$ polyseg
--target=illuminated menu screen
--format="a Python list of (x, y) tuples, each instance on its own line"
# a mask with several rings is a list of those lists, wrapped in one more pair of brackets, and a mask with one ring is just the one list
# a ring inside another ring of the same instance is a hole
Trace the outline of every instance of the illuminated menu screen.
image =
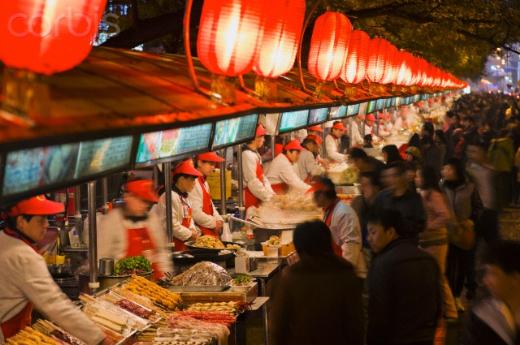
[(347, 116), (353, 116), (358, 114), (360, 109), (360, 104), (355, 104), (353, 105), (349, 105), (347, 109)]
[(373, 101), (369, 101), (367, 107), (366, 112), (367, 114), (372, 113), (376, 111), (376, 105), (377, 105), (375, 100), (371, 100)]
[(215, 133), (212, 147), (213, 149), (253, 139), (255, 135), (258, 118), (258, 114), (251, 114), (243, 117), (219, 121), (216, 124)]
[(308, 125), (313, 125), (318, 124), (324, 122), (328, 119), (329, 109), (330, 108), (321, 108), (317, 109), (311, 109), (310, 111)]
[(157, 160), (171, 158), (172, 160), (177, 156), (193, 153), (200, 151), (208, 150), (211, 136), (212, 124), (205, 124), (194, 126), (142, 134), (138, 145), (136, 162), (140, 164), (147, 163)]
[(58, 145), (13, 151), (7, 154), (4, 175), (2, 195), (7, 196), (26, 192), (35, 189), (61, 184), (65, 185), (76, 180), (120, 168), (122, 169), (130, 165), (131, 154), (133, 139), (131, 135), (122, 137), (113, 138)]
[(302, 110), (298, 111), (295, 111), (282, 113), (279, 128), (280, 133), (298, 129), (302, 128), (307, 126), (309, 114), (309, 110)]
[(384, 99), (378, 99), (376, 102), (376, 109), (379, 111), (383, 110), (385, 106), (386, 100)]
[(386, 99), (385, 100), (385, 108), (389, 108), (393, 106), (392, 105), (393, 98), (388, 98)]
[(343, 106), (335, 107), (331, 107), (330, 110), (330, 120), (343, 118), (347, 116), (347, 106), (345, 105), (341, 105)]
[(413, 98), (413, 102), (417, 102), (421, 100), (421, 95), (419, 94), (415, 95)]

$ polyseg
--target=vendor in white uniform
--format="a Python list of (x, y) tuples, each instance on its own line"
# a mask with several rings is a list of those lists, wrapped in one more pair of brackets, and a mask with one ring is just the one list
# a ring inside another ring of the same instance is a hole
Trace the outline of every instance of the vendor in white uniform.
[(155, 191), (152, 180), (138, 180), (129, 182), (125, 185), (124, 206), (112, 210), (102, 218), (98, 226), (98, 258), (113, 258), (117, 260), (128, 257), (137, 256), (145, 256), (152, 264), (155, 280), (163, 277), (164, 273), (173, 272), (173, 265), (166, 246), (167, 242), (167, 237), (156, 213), (150, 211), (153, 205), (158, 202), (159, 198)]
[(339, 152), (340, 140), (341, 136), (345, 133), (346, 129), (341, 121), (335, 121), (331, 129), (331, 133), (326, 136), (325, 142), (327, 158), (332, 161), (340, 163), (341, 162), (345, 162), (347, 159), (347, 155), (343, 154)]
[(312, 126), (307, 129), (308, 135), (314, 135), (321, 138), (323, 137), (323, 129), (321, 125), (315, 125), (313, 126)]
[(356, 117), (357, 118), (352, 120), (351, 125), (351, 143), (352, 147), (356, 147), (360, 148), (363, 147), (364, 143), (364, 136), (361, 134), (360, 123), (362, 123), (364, 119), (364, 115), (359, 115)]
[(284, 151), (274, 159), (267, 173), (267, 177), (272, 187), (276, 194), (285, 194), (290, 191), (294, 191), (299, 193), (303, 193), (310, 189), (311, 186), (305, 183), (298, 175), (293, 165), (297, 163), (301, 152), (303, 148), (297, 140), (293, 140), (284, 146)]
[(31, 316), (33, 307), (63, 329), (89, 345), (109, 344), (102, 330), (74, 305), (55, 283), (48, 270), (45, 260), (37, 251), (35, 245), (44, 238), (47, 229), (49, 225), (47, 216), (64, 212), (64, 205), (48, 200), (43, 196), (38, 196), (20, 202), (9, 211), (9, 227), (0, 233), (0, 344), (4, 344), (5, 340), (31, 324)]
[(298, 175), (301, 179), (309, 184), (313, 176), (320, 175), (324, 170), (319, 163), (319, 149), (322, 143), (322, 139), (316, 135), (310, 134), (304, 140), (302, 143), (303, 148), (300, 154), (297, 165), (297, 169)]
[(214, 152), (201, 153), (195, 158), (197, 170), (203, 175), (198, 178), (193, 189), (188, 195), (188, 197), (193, 209), (193, 218), (196, 225), (201, 231), (203, 235), (212, 236), (218, 238), (222, 231), (224, 222), (223, 219), (218, 212), (212, 200), (208, 183), (206, 179), (215, 169), (217, 165), (225, 160)]
[(245, 208), (247, 209), (253, 206), (256, 207), (260, 206), (261, 202), (270, 200), (274, 194), (269, 181), (265, 175), (262, 164), (262, 160), (258, 150), (264, 145), (266, 132), (262, 125), (258, 125), (256, 132), (255, 138), (244, 147), (242, 154), (242, 162), (244, 193), (244, 200)]
[[(203, 175), (195, 168), (191, 159), (179, 163), (172, 173), (173, 185), (171, 193), (172, 195), (172, 212), (173, 234), (175, 247), (175, 251), (183, 251), (187, 249), (185, 242), (192, 240), (196, 240), (200, 235), (199, 231), (196, 227), (193, 218), (193, 212), (191, 203), (187, 195), (194, 189), (197, 179)], [(165, 196), (163, 193), (159, 199), (159, 203), (154, 207), (153, 211), (158, 213), (161, 223), (166, 233), (166, 213)]]
[(335, 254), (349, 261), (354, 267), (358, 276), (362, 278), (366, 278), (367, 270), (366, 265), (362, 251), (362, 242), (361, 227), (356, 212), (348, 205), (338, 198), (335, 190), (335, 186), (331, 180), (327, 178), (318, 178), (316, 182), (313, 184), (314, 198), (315, 203), (324, 210), (324, 216), (323, 220), (330, 229), (333, 241), (333, 247)]

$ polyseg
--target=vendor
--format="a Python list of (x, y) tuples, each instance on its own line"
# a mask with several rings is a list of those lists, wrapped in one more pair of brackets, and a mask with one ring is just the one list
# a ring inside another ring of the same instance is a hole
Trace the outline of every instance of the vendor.
[(365, 118), (365, 127), (364, 134), (370, 134), (375, 135), (375, 130), (374, 126), (376, 122), (376, 117), (372, 114), (367, 114)]
[(347, 159), (347, 155), (340, 153), (339, 150), (341, 137), (342, 137), (346, 130), (346, 129), (341, 121), (335, 121), (331, 129), (331, 133), (326, 136), (325, 142), (327, 157), (330, 160), (336, 162), (345, 162)]
[(261, 157), (257, 151), (264, 145), (266, 132), (262, 125), (258, 125), (256, 132), (255, 139), (248, 143), (245, 147), (242, 153), (242, 166), (243, 174), (244, 196), (244, 202), (246, 209), (252, 206), (258, 207), (262, 201), (269, 201), (274, 194), (268, 179), (264, 175)]
[(0, 233), (0, 322), (1, 329), (0, 336), (0, 344), (4, 344), (5, 340), (31, 324), (31, 317), (33, 307), (63, 329), (89, 345), (105, 343), (103, 331), (97, 326), (67, 298), (56, 284), (50, 274), (44, 259), (37, 251), (35, 245), (44, 238), (49, 224), (47, 217), (64, 212), (64, 205), (48, 200), (43, 196), (38, 196), (18, 202), (9, 212), (8, 228)]
[(297, 163), (301, 152), (303, 148), (297, 140), (293, 140), (284, 146), (283, 154), (281, 154), (274, 159), (267, 173), (267, 177), (271, 184), (273, 190), (278, 194), (285, 194), (291, 190), (303, 193), (304, 192), (310, 189), (310, 185), (306, 184), (298, 175), (293, 165)]
[(316, 135), (310, 134), (304, 140), (302, 143), (303, 148), (300, 154), (297, 165), (298, 169), (297, 171), (300, 178), (306, 182), (310, 182), (311, 178), (314, 176), (320, 175), (323, 171), (322, 167), (320, 166), (319, 149), (322, 143), (322, 139)]
[(119, 208), (112, 209), (107, 215), (102, 218), (98, 227), (98, 258), (113, 258), (117, 260), (128, 257), (137, 256), (145, 256), (152, 264), (155, 279), (161, 279), (166, 272), (173, 272), (173, 266), (166, 247), (167, 241), (166, 233), (160, 223), (156, 213), (150, 211), (153, 205), (158, 202), (159, 198), (154, 189), (153, 181), (144, 179), (128, 182), (124, 187), (124, 205)]
[(352, 140), (351, 144), (353, 148), (358, 147), (362, 147), (364, 143), (364, 139), (362, 134), (361, 133), (360, 129), (360, 125), (364, 120), (364, 115), (357, 115), (355, 119), (352, 119), (350, 128), (351, 130), (351, 140)]
[(309, 127), (307, 131), (308, 131), (308, 135), (314, 135), (321, 138), (323, 137), (323, 129), (321, 125), (316, 125)]
[(354, 267), (358, 276), (362, 278), (366, 278), (367, 271), (364, 257), (362, 254), (362, 239), (360, 223), (354, 210), (348, 205), (340, 200), (337, 196), (334, 183), (329, 178), (318, 178), (313, 186), (315, 203), (324, 209), (324, 221), (330, 229), (332, 235), (334, 252), (339, 256), (344, 258), (351, 263)]
[[(187, 195), (194, 189), (197, 179), (203, 175), (193, 166), (193, 162), (189, 159), (178, 164), (172, 173), (173, 184), (172, 191), (172, 221), (174, 242), (176, 251), (182, 251), (187, 249), (185, 242), (191, 240), (195, 240), (201, 235), (196, 227), (192, 217), (192, 207)], [(157, 205), (154, 208), (158, 214), (164, 227), (166, 223), (166, 214), (165, 195), (162, 194)]]
[(218, 238), (222, 231), (223, 227), (223, 219), (217, 211), (212, 200), (208, 183), (206, 179), (215, 169), (217, 164), (224, 162), (224, 159), (213, 152), (206, 152), (208, 153), (199, 154), (196, 158), (196, 167), (202, 176), (198, 177), (195, 187), (189, 194), (189, 200), (191, 203), (193, 210), (193, 218), (196, 225), (201, 231), (203, 235), (213, 236)]

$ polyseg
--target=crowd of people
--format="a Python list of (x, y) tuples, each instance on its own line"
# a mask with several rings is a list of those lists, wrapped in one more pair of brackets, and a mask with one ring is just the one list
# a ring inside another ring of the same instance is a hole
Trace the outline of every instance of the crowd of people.
[[(516, 98), (502, 95), (470, 94), (460, 97), (446, 114), (443, 123), (424, 122), (419, 133), (413, 134), (408, 143), (401, 146), (389, 145), (382, 148), (384, 163), (372, 157), (362, 147), (352, 147), (349, 152), (349, 160), (360, 171), (359, 180), (360, 195), (338, 212), (351, 222), (349, 231), (336, 230), (327, 210), (337, 210), (338, 199), (331, 181), (322, 177), (314, 181), (314, 201), (326, 210), (324, 221), (300, 224), (293, 237), (300, 260), (288, 268), (275, 294), (273, 327), (275, 344), (361, 344), (378, 345), (411, 344), (422, 345), (443, 343), (437, 336), (450, 324), (465, 325), (460, 338), (463, 345), (520, 344), (520, 243), (501, 239), (499, 233), (499, 214), (505, 208), (518, 202), (520, 174), (520, 113)], [(358, 232), (361, 237), (361, 265), (353, 239)], [(368, 302), (364, 312), (362, 295), (366, 293)]]

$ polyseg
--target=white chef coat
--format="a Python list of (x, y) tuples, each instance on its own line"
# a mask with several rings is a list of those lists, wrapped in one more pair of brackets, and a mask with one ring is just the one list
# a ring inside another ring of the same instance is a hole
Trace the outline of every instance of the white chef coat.
[[(211, 229), (215, 229), (216, 221), (223, 221), (223, 218), (221, 217), (212, 201), (213, 209), (213, 215), (209, 215), (203, 212), (203, 192), (202, 187), (199, 181), (200, 180), (196, 180), (194, 189), (188, 195), (188, 197), (193, 209), (193, 218), (196, 225), (201, 226), (205, 228)], [(207, 181), (204, 181), (204, 185), (209, 194), (209, 186)]]
[(173, 266), (166, 247), (167, 241), (166, 233), (159, 221), (158, 215), (154, 212), (150, 212), (146, 221), (134, 222), (124, 218), (122, 210), (118, 208), (112, 210), (107, 214), (102, 217), (99, 223), (97, 236), (98, 240), (98, 258), (112, 258), (119, 260), (126, 257), (128, 242), (127, 229), (146, 228), (152, 241), (156, 248), (156, 252), (154, 256), (154, 262), (157, 263), (161, 272), (173, 272)]
[(363, 254), (362, 253), (362, 239), (360, 223), (356, 213), (352, 208), (352, 207), (341, 201), (339, 201), (333, 211), (330, 228), (334, 242), (341, 247), (343, 258), (352, 263), (359, 277), (365, 278), (367, 273), (367, 269)]
[(261, 159), (260, 155), (256, 152), (249, 149), (245, 149), (242, 153), (242, 160), (243, 176), (244, 188), (248, 188), (249, 190), (254, 196), (262, 201), (266, 201), (270, 200), (275, 193), (272, 189), (269, 181), (266, 176), (266, 172), (264, 169), (264, 177), (262, 181), (257, 178), (256, 171), (258, 161), (261, 165)]
[(294, 191), (302, 193), (306, 192), (311, 186), (307, 184), (299, 177), (294, 168), (292, 163), (289, 160), (285, 154), (280, 154), (273, 160), (271, 165), (267, 173), (267, 177), (272, 185), (284, 183), (289, 186), (289, 192)]
[[(49, 272), (44, 258), (33, 250), (30, 246), (21, 240), (7, 235), (1, 231), (0, 239), (0, 323), (7, 321), (18, 314), (26, 306), (29, 301), (33, 303), (35, 309), (68, 332), (90, 345), (100, 344), (105, 337), (101, 329), (73, 304), (54, 281)], [(3, 344), (5, 340), (0, 329), (0, 344)]]
[(332, 134), (328, 134), (325, 139), (326, 152), (328, 160), (332, 160), (338, 162), (343, 162), (347, 160), (347, 155), (339, 153), (338, 150), (340, 143), (339, 139), (336, 139)]
[[(177, 192), (172, 191), (172, 214), (173, 236), (178, 239), (182, 241), (187, 241), (192, 235), (192, 229), (198, 232), (198, 230), (195, 226), (194, 222), (192, 217), (190, 222), (190, 226), (188, 227), (183, 226), (182, 223), (184, 216), (184, 209), (183, 204), (181, 200), (181, 196)], [(162, 225), (164, 233), (166, 233), (166, 215), (165, 194), (163, 193), (160, 197), (159, 202), (155, 205), (153, 207), (151, 212), (154, 212), (158, 215), (161, 226)], [(188, 198), (184, 198), (184, 202), (191, 206)]]
[(300, 179), (304, 181), (310, 176), (317, 176), (322, 173), (322, 169), (318, 163), (312, 152), (304, 148), (301, 152), (297, 164), (296, 163), (297, 168), (297, 172)]
[(354, 119), (351, 124), (351, 143), (352, 147), (363, 147), (364, 143), (364, 139), (361, 133), (358, 122)]

